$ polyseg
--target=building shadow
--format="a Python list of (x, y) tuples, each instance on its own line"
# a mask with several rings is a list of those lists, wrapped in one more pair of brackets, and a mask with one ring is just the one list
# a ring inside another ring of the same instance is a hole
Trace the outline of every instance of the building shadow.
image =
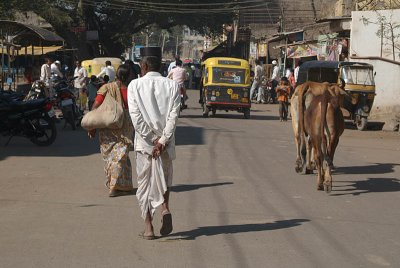
[(176, 145), (200, 145), (204, 144), (204, 129), (200, 127), (186, 126), (177, 126), (176, 128), (175, 137)]
[(206, 188), (218, 186), (231, 185), (234, 183), (232, 182), (221, 182), (223, 183), (219, 183), (201, 184), (181, 184), (172, 186), (171, 189), (172, 192), (184, 192), (198, 190), (204, 188)]
[(351, 195), (356, 196), (361, 194), (372, 193), (396, 192), (400, 191), (400, 180), (396, 178), (368, 178), (367, 180), (359, 181), (335, 181), (342, 183), (348, 183), (343, 185), (333, 187), (335, 193), (331, 194), (332, 196), (336, 196)]
[(3, 160), (11, 156), (22, 156), (57, 157), (67, 157), (86, 156), (99, 153), (100, 151), (98, 136), (93, 139), (89, 139), (86, 131), (80, 128), (74, 131), (69, 128), (63, 129), (63, 122), (62, 122), (57, 125), (57, 137), (52, 145), (44, 147), (38, 146), (30, 142), (29, 139), (21, 137), (14, 137), (7, 146), (4, 145), (8, 138), (0, 140), (0, 160)]
[(252, 114), (250, 115), (250, 119), (245, 119), (243, 114), (242, 113), (230, 112), (226, 113), (222, 111), (221, 113), (217, 113), (215, 116), (211, 116), (215, 118), (232, 119), (239, 120), (237, 119), (248, 120), (279, 120), (279, 116), (261, 115), (256, 115)]
[(286, 220), (276, 221), (272, 223), (243, 224), (239, 225), (212, 226), (199, 227), (193, 230), (175, 233), (172, 234), (168, 237), (174, 237), (166, 240), (194, 240), (199, 237), (204, 236), (213, 236), (227, 234), (247, 233), (252, 232), (258, 232), (267, 231), (290, 228), (298, 226), (305, 222), (311, 221), (307, 219), (292, 219)]
[(390, 163), (374, 163), (374, 164), (363, 166), (357, 166), (337, 167), (335, 168), (333, 173), (336, 174), (382, 174), (391, 173), (395, 172), (394, 168), (395, 166), (399, 166), (400, 164)]

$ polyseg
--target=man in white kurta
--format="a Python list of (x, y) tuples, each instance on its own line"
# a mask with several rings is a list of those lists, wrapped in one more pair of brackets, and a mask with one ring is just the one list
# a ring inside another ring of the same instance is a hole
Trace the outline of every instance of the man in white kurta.
[(177, 83), (167, 78), (161, 76), (159, 72), (161, 61), (158, 57), (144, 57), (141, 64), (142, 72), (144, 76), (131, 82), (128, 87), (128, 103), (130, 115), (134, 126), (135, 132), (134, 147), (136, 155), (136, 161), (138, 180), (138, 189), (136, 194), (143, 217), (145, 221), (145, 229), (141, 236), (146, 239), (154, 239), (154, 233), (152, 219), (156, 208), (161, 206), (163, 225), (160, 231), (161, 235), (168, 235), (172, 230), (172, 219), (168, 204), (169, 194), (169, 188), (172, 184), (172, 160), (175, 159), (175, 141), (174, 134), (179, 113), (180, 107), (180, 95)]

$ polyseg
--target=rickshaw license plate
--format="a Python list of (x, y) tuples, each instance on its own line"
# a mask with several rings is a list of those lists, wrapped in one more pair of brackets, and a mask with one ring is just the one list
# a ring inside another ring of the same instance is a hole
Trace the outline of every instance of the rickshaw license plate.
[(239, 99), (239, 95), (237, 94), (232, 94), (231, 97), (231, 99), (237, 99), (235, 100)]

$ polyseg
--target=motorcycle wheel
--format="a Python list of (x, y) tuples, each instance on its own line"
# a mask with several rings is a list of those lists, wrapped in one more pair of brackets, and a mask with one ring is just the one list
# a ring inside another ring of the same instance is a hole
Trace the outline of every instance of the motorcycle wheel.
[(32, 124), (34, 125), (35, 129), (33, 134), (34, 136), (30, 139), (32, 143), (33, 143), (39, 146), (48, 146), (52, 144), (55, 140), (57, 135), (57, 131), (55, 121), (51, 118), (47, 116), (43, 117), (32, 120)]
[(71, 125), (72, 129), (72, 130), (76, 130), (75, 120), (74, 113), (72, 111), (68, 111), (65, 117), (65, 120)]

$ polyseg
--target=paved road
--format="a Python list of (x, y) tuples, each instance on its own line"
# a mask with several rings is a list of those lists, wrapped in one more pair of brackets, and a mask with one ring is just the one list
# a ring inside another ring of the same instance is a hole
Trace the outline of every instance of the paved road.
[[(331, 194), (316, 191), (316, 175), (299, 175), (294, 172), (295, 150), (290, 122), (278, 122), (276, 105), (254, 105), (251, 121), (243, 119), (241, 114), (220, 112), (216, 118), (203, 119), (194, 95), (191, 91), (190, 109), (183, 112), (177, 131), (177, 159), (175, 163), (175, 177), (171, 203), (174, 220), (174, 231), (171, 236), (153, 241), (142, 241), (137, 235), (143, 228), (135, 196), (109, 198), (104, 185), (103, 164), (96, 141), (88, 140), (83, 131), (60, 130), (58, 139), (52, 147), (39, 148), (22, 139), (14, 139), (8, 147), (0, 148), (0, 216), (0, 267), (399, 267), (400, 259), (400, 182), (400, 138), (398, 134), (375, 131), (360, 132), (350, 129), (346, 130), (340, 142), (335, 161), (334, 186)], [(155, 220), (156, 232), (160, 227), (160, 217), (157, 213)]]

